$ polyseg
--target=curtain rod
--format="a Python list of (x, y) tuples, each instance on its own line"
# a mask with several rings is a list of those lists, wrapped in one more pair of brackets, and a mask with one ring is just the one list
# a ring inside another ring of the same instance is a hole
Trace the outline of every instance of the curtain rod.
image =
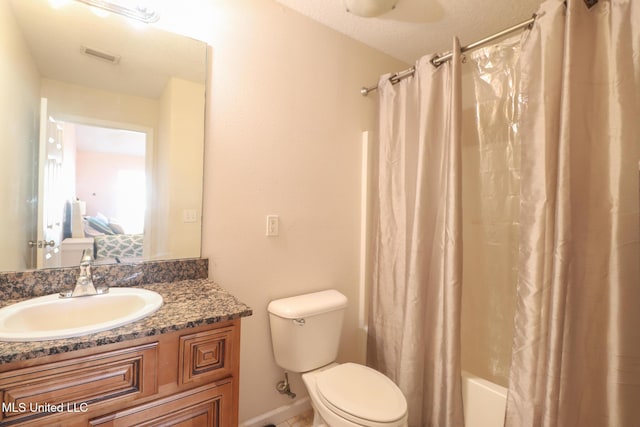
[[(523, 28), (530, 28), (535, 21), (536, 15), (534, 14), (531, 18), (527, 20), (506, 29), (487, 37), (472, 43), (466, 46), (461, 47), (461, 53), (466, 52)], [(410, 67), (408, 69), (395, 73), (389, 77), (389, 80), (393, 85), (405, 78), (413, 75), (415, 71), (415, 67)], [(442, 54), (438, 54), (431, 59), (433, 66), (437, 67), (451, 59), (454, 54), (450, 51)], [(367, 96), (370, 92), (378, 89), (378, 85), (370, 87), (363, 87), (359, 90), (362, 96)]]

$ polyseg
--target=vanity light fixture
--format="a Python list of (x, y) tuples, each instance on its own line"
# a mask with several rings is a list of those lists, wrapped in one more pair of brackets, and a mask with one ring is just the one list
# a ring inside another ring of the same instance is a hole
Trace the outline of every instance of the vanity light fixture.
[(129, 7), (115, 2), (100, 0), (76, 0), (90, 6), (105, 10), (122, 16), (140, 21), (146, 23), (153, 23), (159, 21), (159, 15), (157, 11), (146, 6), (138, 5), (134, 7)]
[(348, 12), (361, 17), (375, 17), (388, 12), (394, 9), (399, 0), (343, 0), (343, 4)]

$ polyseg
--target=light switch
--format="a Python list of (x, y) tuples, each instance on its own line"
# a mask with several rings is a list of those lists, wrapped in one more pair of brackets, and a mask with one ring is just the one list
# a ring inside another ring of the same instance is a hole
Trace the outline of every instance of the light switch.
[(184, 209), (183, 212), (183, 222), (186, 223), (193, 223), (197, 222), (197, 210), (193, 209)]
[(279, 217), (276, 215), (267, 215), (266, 220), (266, 236), (278, 236), (279, 232)]

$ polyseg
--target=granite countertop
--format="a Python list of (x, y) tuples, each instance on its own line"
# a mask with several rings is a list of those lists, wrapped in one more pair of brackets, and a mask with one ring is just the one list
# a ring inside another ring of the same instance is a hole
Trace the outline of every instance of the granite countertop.
[[(179, 281), (145, 284), (138, 287), (155, 291), (163, 297), (163, 305), (158, 311), (138, 321), (109, 330), (79, 337), (44, 341), (22, 342), (0, 342), (0, 364), (41, 357), (156, 335), (193, 327), (235, 319), (252, 315), (251, 308), (239, 301), (225, 289), (207, 279), (180, 280)], [(1, 301), (0, 307), (19, 302), (23, 299)]]

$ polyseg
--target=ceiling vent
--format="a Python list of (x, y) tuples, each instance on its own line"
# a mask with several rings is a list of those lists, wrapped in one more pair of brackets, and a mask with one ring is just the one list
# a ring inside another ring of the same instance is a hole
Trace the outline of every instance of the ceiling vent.
[(113, 64), (119, 64), (121, 57), (117, 55), (114, 55), (110, 53), (96, 49), (84, 46), (82, 46), (82, 53), (88, 56)]

